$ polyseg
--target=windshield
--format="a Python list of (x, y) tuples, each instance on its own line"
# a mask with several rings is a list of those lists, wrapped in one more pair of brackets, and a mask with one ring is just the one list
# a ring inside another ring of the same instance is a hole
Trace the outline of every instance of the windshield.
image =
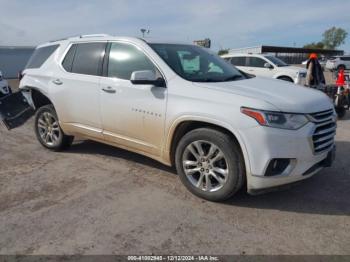
[(194, 45), (164, 44), (149, 44), (157, 53), (178, 75), (187, 80), (194, 82), (222, 82), (246, 79), (247, 77), (244, 75), (234, 67), (215, 54), (210, 53), (203, 48)]
[(266, 58), (272, 62), (278, 67), (288, 66), (288, 64), (278, 58), (277, 58), (273, 56), (265, 56)]

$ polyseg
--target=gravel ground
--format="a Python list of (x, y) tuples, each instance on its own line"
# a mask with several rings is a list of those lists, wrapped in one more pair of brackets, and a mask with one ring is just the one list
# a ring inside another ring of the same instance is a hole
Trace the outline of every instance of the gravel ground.
[(148, 158), (119, 149), (89, 141), (77, 141), (70, 150), (62, 153), (53, 153), (41, 147), (34, 136), (32, 119), (25, 125), (12, 131), (0, 130), (0, 254), (185, 254), (350, 254), (350, 160), (350, 119), (349, 114), (345, 119), (338, 121), (337, 146), (337, 157), (333, 167), (325, 169), (315, 176), (288, 190), (257, 196), (247, 195), (243, 190), (231, 200), (224, 203), (213, 203), (202, 200), (192, 195), (183, 187), (174, 171)]

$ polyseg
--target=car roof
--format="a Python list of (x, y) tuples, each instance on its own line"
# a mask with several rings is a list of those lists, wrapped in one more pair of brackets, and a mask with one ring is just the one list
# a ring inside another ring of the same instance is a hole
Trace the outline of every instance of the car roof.
[(195, 45), (192, 43), (184, 42), (167, 40), (155, 38), (143, 38), (124, 36), (113, 36), (105, 34), (94, 34), (92, 35), (83, 35), (64, 38), (55, 40), (40, 45), (36, 48), (57, 44), (60, 44), (68, 42), (83, 42), (104, 41), (124, 41), (138, 43), (145, 43), (154, 44), (158, 43), (167, 44), (182, 44)]
[(223, 55), (220, 57), (227, 58), (234, 57), (249, 56), (261, 56), (265, 57), (268, 55), (264, 54), (260, 54), (246, 53), (231, 53)]

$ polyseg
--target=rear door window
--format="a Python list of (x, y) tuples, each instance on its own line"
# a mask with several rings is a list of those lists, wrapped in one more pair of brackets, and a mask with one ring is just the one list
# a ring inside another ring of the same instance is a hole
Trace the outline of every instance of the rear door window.
[[(86, 43), (76, 44), (76, 48), (74, 57), (70, 72), (74, 73), (90, 75), (100, 75), (102, 68), (102, 63), (106, 45), (106, 43), (100, 42), (94, 43)], [(66, 57), (67, 61), (66, 63), (69, 70), (69, 63), (70, 57)], [(66, 54), (70, 56), (73, 54), (68, 54), (69, 52)]]
[(246, 57), (242, 56), (243, 57), (232, 57), (231, 60), (231, 64), (235, 65), (236, 66), (246, 66)]
[(264, 67), (264, 65), (266, 62), (266, 61), (260, 58), (256, 57), (248, 57), (247, 62), (247, 66), (252, 67)]
[(28, 62), (25, 68), (27, 69), (40, 68), (44, 63), (54, 52), (59, 46), (60, 45), (49, 45), (51, 46), (47, 46), (35, 49), (35, 50)]

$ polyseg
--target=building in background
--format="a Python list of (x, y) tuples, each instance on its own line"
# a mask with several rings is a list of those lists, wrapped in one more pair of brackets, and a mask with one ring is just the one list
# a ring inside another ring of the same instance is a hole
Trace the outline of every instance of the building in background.
[(0, 46), (0, 71), (2, 71), (4, 78), (9, 79), (13, 78), (17, 78), (18, 72), (24, 69), (25, 66), (35, 48), (36, 47), (26, 47), (4, 46)]
[(289, 64), (300, 64), (308, 58), (310, 53), (315, 53), (320, 56), (329, 57), (345, 54), (343, 50), (316, 49), (301, 48), (293, 47), (289, 47), (269, 46), (263, 45), (261, 46), (232, 49), (229, 50), (229, 53), (240, 53), (263, 54), (268, 54), (273, 55), (279, 58)]
[(203, 39), (205, 40), (195, 40), (192, 42), (196, 45), (201, 46), (206, 48), (210, 48), (211, 46), (211, 40), (208, 38)]

